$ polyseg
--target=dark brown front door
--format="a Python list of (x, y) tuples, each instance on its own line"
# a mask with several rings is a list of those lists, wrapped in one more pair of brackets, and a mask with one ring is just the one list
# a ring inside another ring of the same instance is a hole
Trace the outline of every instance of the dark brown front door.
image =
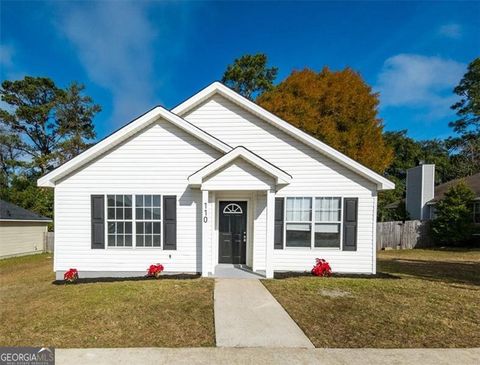
[(219, 204), (219, 263), (246, 264), (246, 234), (247, 218), (246, 214), (247, 210), (247, 203), (240, 201), (221, 201)]

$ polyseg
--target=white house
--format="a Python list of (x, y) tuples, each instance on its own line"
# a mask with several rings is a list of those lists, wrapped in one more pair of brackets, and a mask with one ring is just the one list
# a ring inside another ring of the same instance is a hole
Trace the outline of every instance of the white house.
[(54, 269), (59, 279), (68, 268), (78, 268), (81, 277), (143, 275), (150, 264), (163, 263), (166, 272), (201, 272), (203, 276), (212, 275), (219, 263), (242, 264), (270, 279), (275, 271), (302, 271), (311, 269), (316, 257), (328, 259), (334, 271), (350, 273), (376, 273), (375, 243), (377, 191), (395, 188), (393, 183), (327, 145), (303, 132), (219, 83), (215, 82), (170, 111), (158, 106), (133, 121), (84, 152), (38, 180), (38, 186), (55, 187), (55, 244)]

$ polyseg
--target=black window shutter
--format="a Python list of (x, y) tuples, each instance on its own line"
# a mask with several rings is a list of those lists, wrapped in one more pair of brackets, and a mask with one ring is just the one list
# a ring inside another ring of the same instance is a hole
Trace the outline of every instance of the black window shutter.
[(163, 227), (164, 249), (167, 250), (176, 250), (177, 242), (177, 227), (176, 200), (176, 196), (163, 196)]
[(283, 245), (284, 219), (284, 198), (275, 198), (275, 217), (274, 240), (274, 249), (283, 249)]
[(104, 195), (91, 195), (91, 249), (105, 249), (105, 220)]
[(343, 251), (357, 251), (357, 232), (358, 210), (358, 198), (344, 198), (344, 203), (343, 242)]

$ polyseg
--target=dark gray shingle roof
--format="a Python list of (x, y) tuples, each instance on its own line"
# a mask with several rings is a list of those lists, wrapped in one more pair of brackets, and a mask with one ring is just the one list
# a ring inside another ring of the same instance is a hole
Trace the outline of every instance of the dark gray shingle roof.
[(429, 202), (434, 202), (439, 200), (443, 198), (446, 192), (453, 186), (457, 184), (462, 181), (468, 186), (472, 189), (477, 199), (480, 197), (480, 172), (471, 176), (463, 178), (455, 179), (439, 185), (435, 187), (435, 193), (434, 198)]
[(38, 214), (3, 200), (0, 200), (0, 220), (25, 220), (30, 221), (34, 220), (43, 221), (51, 221), (51, 219)]

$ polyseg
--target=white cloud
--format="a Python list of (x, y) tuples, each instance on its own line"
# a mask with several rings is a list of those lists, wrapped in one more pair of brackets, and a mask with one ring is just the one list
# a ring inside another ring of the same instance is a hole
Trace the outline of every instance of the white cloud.
[(458, 39), (462, 37), (462, 28), (460, 24), (452, 23), (448, 24), (446, 24), (441, 26), (438, 31), (439, 34), (448, 38), (454, 39)]
[(0, 62), (1, 78), (7, 80), (17, 80), (25, 78), (25, 72), (19, 68), (18, 62), (15, 62), (16, 48), (11, 44), (0, 44)]
[(4, 44), (0, 44), (0, 66), (5, 67), (9, 67), (13, 66), (13, 62), (12, 59), (14, 51), (12, 46)]
[(154, 68), (154, 41), (156, 32), (147, 15), (148, 6), (145, 2), (109, 1), (91, 2), (68, 6), (61, 8), (61, 21), (58, 26), (75, 48), (82, 63), (92, 81), (109, 90), (112, 94), (114, 111), (112, 118), (114, 124), (119, 125), (142, 113), (148, 108), (158, 103), (154, 96), (154, 87), (160, 80), (153, 80)]
[(456, 97), (451, 90), (458, 84), (466, 69), (466, 64), (455, 61), (433, 56), (426, 56), (411, 54), (400, 54), (389, 58), (385, 61), (377, 81), (376, 90), (380, 92), (381, 107), (405, 107), (420, 108), (426, 111), (429, 117), (441, 117), (449, 114), (451, 105), (455, 102)]

